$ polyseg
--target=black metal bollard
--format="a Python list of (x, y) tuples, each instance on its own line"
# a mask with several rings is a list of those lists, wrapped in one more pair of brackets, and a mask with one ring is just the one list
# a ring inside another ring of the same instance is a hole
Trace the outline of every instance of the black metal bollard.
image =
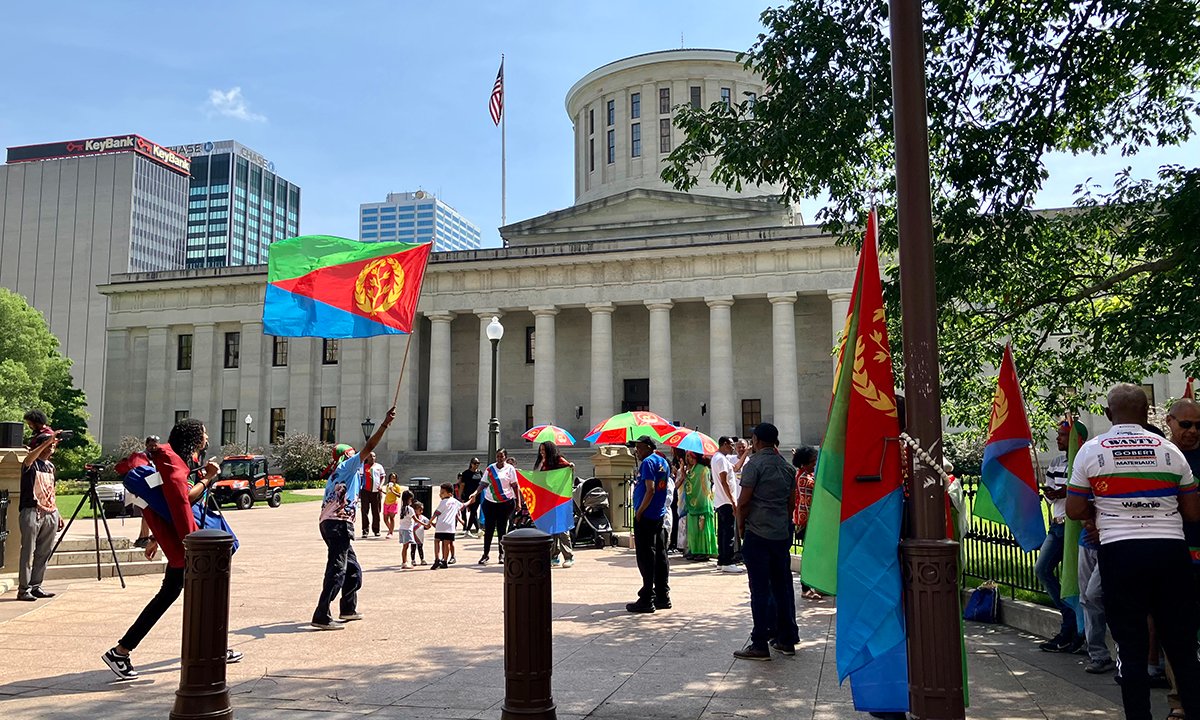
[(230, 569), (233, 541), (231, 534), (220, 530), (208, 529), (195, 532), (184, 538), (186, 560), (180, 682), (170, 720), (226, 720), (234, 718), (226, 682), (226, 656), (228, 644)]
[(508, 533), (502, 541), (505, 553), (504, 618), (504, 647), (506, 688), (501, 720), (556, 720), (556, 708), (552, 695), (552, 611), (550, 561), (551, 536), (539, 529), (525, 528)]

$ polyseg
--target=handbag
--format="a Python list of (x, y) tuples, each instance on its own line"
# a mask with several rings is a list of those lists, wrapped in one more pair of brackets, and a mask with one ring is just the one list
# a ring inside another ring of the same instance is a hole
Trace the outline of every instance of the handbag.
[(233, 539), (232, 553), (236, 553), (240, 544), (238, 538), (229, 525), (224, 515), (219, 509), (211, 507), (210, 498), (207, 489), (200, 499), (192, 505), (193, 514), (199, 529), (214, 529), (223, 531), (229, 534)]
[(964, 609), (963, 616), (965, 620), (994, 624), (998, 622), (999, 598), (999, 592), (994, 582), (988, 581), (978, 587), (971, 595)]

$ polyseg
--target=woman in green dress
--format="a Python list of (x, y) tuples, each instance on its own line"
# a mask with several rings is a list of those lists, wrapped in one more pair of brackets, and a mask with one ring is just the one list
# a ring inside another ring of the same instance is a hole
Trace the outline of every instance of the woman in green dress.
[(711, 479), (707, 458), (689, 451), (685, 459), (687, 470), (685, 489), (687, 512), (687, 538), (688, 552), (692, 559), (706, 559), (716, 556), (718, 551)]

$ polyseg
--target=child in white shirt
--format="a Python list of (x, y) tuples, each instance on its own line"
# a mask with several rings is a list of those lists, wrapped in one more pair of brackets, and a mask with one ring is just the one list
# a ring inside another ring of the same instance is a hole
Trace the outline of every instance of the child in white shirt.
[[(424, 508), (424, 504), (418, 501), (413, 504), (415, 516), (413, 532), (414, 538), (412, 562), (413, 566), (419, 565), (423, 566), (427, 564), (425, 560), (423, 546), (425, 530), (431, 527), (430, 520), (423, 514)], [(420, 563), (417, 562), (417, 555), (420, 555)]]
[[(413, 495), (411, 491), (406, 490), (402, 494), (400, 504), (401, 508), (398, 514), (398, 523), (397, 532), (402, 551), (402, 569), (410, 569), (415, 563), (415, 549), (410, 551), (410, 548), (414, 547), (414, 528), (416, 512), (413, 506)], [(409, 562), (411, 551), (413, 564)]]
[[(431, 519), (434, 525), (435, 535), (435, 560), (430, 569), (448, 568), (447, 559), (453, 556), (454, 552), (455, 528), (455, 520), (464, 504), (453, 496), (453, 486), (449, 483), (443, 483), (440, 487), (440, 494), (441, 500)], [(439, 549), (441, 559), (437, 558)]]

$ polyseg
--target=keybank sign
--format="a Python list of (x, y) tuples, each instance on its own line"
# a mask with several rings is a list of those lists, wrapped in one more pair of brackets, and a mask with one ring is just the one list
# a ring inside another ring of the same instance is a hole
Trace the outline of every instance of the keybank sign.
[(128, 152), (134, 152), (183, 175), (190, 175), (190, 160), (182, 155), (134, 134), (121, 135), (7, 148), (7, 162), (11, 163), (41, 161), (83, 156)]

